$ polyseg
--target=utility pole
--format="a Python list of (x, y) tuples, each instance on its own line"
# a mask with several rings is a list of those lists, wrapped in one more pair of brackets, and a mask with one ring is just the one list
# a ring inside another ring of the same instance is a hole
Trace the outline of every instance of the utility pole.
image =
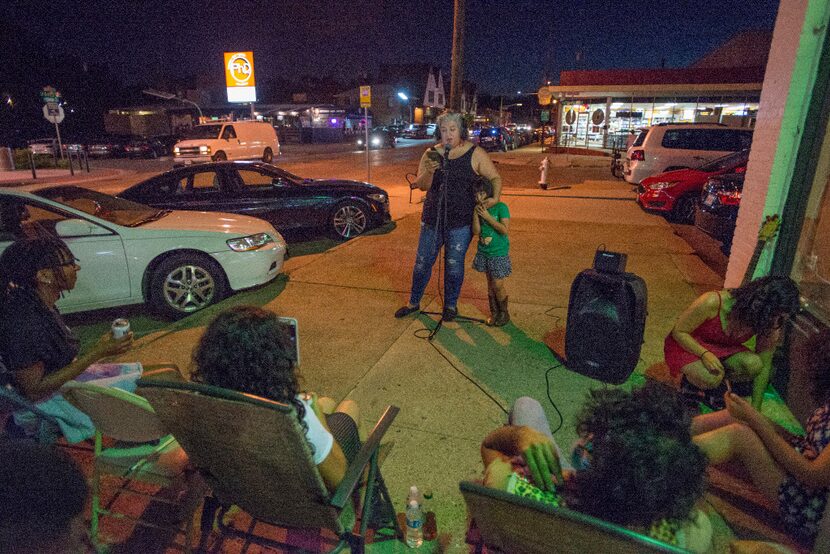
[(450, 110), (458, 111), (460, 107), (460, 103), (463, 75), (462, 71), (463, 61), (463, 46), (465, 30), (465, 0), (454, 0), (454, 16), (453, 39), (451, 66), (451, 79), (449, 105)]

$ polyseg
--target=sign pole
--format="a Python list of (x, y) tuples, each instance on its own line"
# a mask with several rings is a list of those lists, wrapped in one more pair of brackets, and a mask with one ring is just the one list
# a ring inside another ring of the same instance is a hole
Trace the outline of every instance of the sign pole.
[(368, 108), (364, 106), (365, 134), (366, 159), (367, 181), (368, 183), (371, 179), (370, 174), (370, 154), (369, 131)]
[(59, 126), (57, 122), (55, 122), (55, 126), (58, 143), (59, 150), (62, 161), (64, 158), (64, 151), (63, 153), (61, 138), (59, 130)]

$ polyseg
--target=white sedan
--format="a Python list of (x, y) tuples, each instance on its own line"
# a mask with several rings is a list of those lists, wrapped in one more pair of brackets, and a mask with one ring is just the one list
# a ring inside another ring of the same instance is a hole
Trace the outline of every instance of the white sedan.
[(28, 192), (0, 187), (0, 253), (16, 238), (48, 233), (58, 236), (66, 243), (82, 267), (75, 289), (58, 301), (58, 307), (66, 313), (148, 302), (166, 315), (176, 317), (197, 311), (219, 300), (228, 293), (270, 282), (281, 271), (286, 251), (285, 239), (268, 222), (251, 217), (225, 213), (161, 210), (75, 186), (56, 186)]

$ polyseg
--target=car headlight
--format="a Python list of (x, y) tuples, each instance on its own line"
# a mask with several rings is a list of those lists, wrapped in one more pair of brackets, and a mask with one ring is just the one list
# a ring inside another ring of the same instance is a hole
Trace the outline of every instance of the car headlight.
[(175, 146), (173, 150), (174, 155), (179, 155), (180, 153), (180, 148), (177, 146)]
[(367, 195), (370, 199), (374, 200), (381, 203), (385, 203), (388, 201), (388, 197), (386, 194), (382, 193), (372, 193)]
[(268, 233), (259, 233), (254, 235), (228, 240), (227, 244), (234, 252), (244, 252), (258, 249), (275, 241)]
[(650, 184), (648, 188), (655, 190), (661, 190), (673, 187), (679, 183), (677, 182), (655, 182), (657, 183)]
[(203, 155), (209, 155), (211, 152), (211, 147), (206, 145), (203, 145), (199, 146), (199, 153)]
[(358, 139), (357, 141), (357, 145), (360, 146), (364, 145), (363, 144), (363, 140), (362, 139)]
[(374, 137), (376, 138), (372, 138), (371, 143), (376, 146), (381, 144), (381, 142), (380, 138)]

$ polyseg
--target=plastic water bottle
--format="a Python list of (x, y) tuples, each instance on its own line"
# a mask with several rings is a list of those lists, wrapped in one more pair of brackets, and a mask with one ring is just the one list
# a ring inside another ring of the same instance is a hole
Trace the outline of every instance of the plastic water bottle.
[(406, 500), (406, 506), (408, 507), (410, 502), (414, 500), (419, 504), (419, 507), (423, 508), (423, 499), (421, 494), (417, 486), (413, 485), (409, 489), (409, 494)]
[(412, 499), (409, 503), (406, 512), (406, 544), (411, 548), (415, 548), (420, 547), (423, 543), (423, 513), (417, 500)]

